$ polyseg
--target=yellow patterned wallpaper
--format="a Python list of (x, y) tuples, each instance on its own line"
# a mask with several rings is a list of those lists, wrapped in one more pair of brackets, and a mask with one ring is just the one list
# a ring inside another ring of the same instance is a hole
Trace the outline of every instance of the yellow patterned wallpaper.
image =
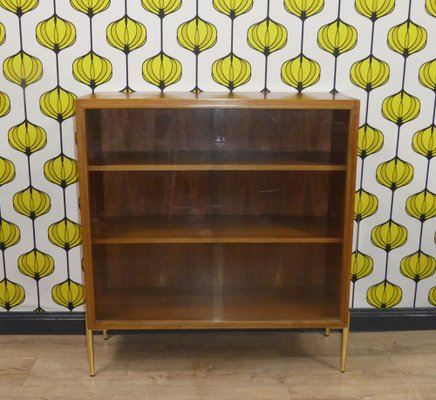
[(436, 153), (436, 0), (124, 0), (0, 0), (0, 310), (5, 311), (41, 311), (82, 310), (85, 295), (81, 275), (81, 230), (78, 217), (74, 127), (74, 105), (75, 97), (97, 91), (340, 91), (362, 100), (355, 216), (355, 236), (351, 278), (352, 284), (351, 303), (353, 307), (436, 307), (436, 187), (435, 157)]

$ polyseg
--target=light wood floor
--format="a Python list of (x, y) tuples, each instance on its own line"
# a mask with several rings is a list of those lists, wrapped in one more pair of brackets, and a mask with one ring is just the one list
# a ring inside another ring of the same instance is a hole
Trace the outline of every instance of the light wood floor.
[(339, 333), (333, 331), (329, 338), (318, 332), (287, 332), (151, 333), (111, 336), (105, 343), (100, 335), (95, 337), (97, 375), (93, 378), (88, 377), (84, 336), (0, 336), (0, 399), (5, 400), (17, 400), (148, 399), (153, 400), (232, 399), (237, 400), (316, 399), (415, 400), (436, 400), (436, 331), (411, 332), (355, 333), (351, 332), (347, 373), (339, 373)]

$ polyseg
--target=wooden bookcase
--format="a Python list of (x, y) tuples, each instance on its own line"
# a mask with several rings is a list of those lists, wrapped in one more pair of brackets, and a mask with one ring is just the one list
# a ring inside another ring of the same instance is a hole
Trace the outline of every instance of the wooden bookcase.
[(77, 102), (78, 155), (80, 166), (80, 196), (87, 306), (87, 340), (90, 374), (94, 376), (93, 332), (123, 329), (197, 329), (322, 328), (342, 329), (341, 370), (345, 370), (349, 317), (349, 287), (359, 101), (340, 95), (323, 94), (247, 93), (236, 94), (200, 93), (139, 94), (103, 93), (80, 98)]

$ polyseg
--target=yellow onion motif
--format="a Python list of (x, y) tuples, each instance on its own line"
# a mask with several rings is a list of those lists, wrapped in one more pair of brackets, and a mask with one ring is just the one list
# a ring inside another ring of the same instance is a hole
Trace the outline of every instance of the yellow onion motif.
[(40, 98), (40, 107), (43, 114), (51, 118), (56, 120), (61, 123), (65, 120), (75, 115), (75, 102), (76, 98), (77, 98), (75, 94), (65, 90), (62, 87), (58, 86), (57, 87), (43, 94)]
[(181, 46), (197, 55), (204, 51), (213, 47), (217, 41), (217, 30), (214, 25), (198, 17), (194, 17), (194, 18), (180, 25), (177, 31), (177, 40), (180, 45)]
[(365, 124), (359, 128), (358, 141), (358, 147), (357, 151), (359, 156), (363, 159), (381, 150), (382, 146), (383, 148), (384, 140), (383, 133), (379, 130), (367, 124)]
[(386, 280), (385, 280), (377, 284), (372, 286), (368, 289), (367, 294), (367, 302), (372, 306), (379, 308), (391, 308), (395, 306), (401, 302), (402, 298), (402, 290), (398, 285), (393, 284)]
[(83, 56), (76, 58), (73, 63), (73, 75), (76, 80), (88, 86), (93, 90), (98, 86), (107, 82), (112, 78), (112, 65), (108, 59), (100, 56), (92, 51)]
[(390, 69), (388, 64), (372, 55), (353, 64), (350, 71), (351, 81), (357, 86), (368, 92), (385, 84), (389, 78)]
[(356, 222), (360, 222), (361, 220), (371, 216), (377, 212), (378, 206), (378, 198), (374, 195), (368, 192), (363, 189), (359, 189), (361, 190), (356, 191), (355, 198), (355, 203), (354, 218)]
[(392, 220), (388, 220), (388, 221), (373, 228), (371, 234), (371, 242), (376, 246), (388, 252), (394, 249), (402, 246), (406, 243), (407, 239), (407, 229), (403, 226), (397, 223)]
[(147, 32), (145, 26), (141, 23), (132, 19), (127, 15), (109, 24), (106, 30), (106, 34), (107, 42), (113, 47), (122, 51), (126, 54), (141, 47), (145, 44), (147, 37)]
[(382, 113), (385, 118), (390, 121), (400, 126), (403, 124), (413, 120), (419, 116), (420, 110), (420, 102), (418, 98), (414, 96), (409, 94), (405, 91), (401, 90), (401, 91), (397, 93), (386, 98), (383, 102), (382, 109)]
[(408, 215), (419, 220), (423, 222), (427, 220), (436, 216), (436, 195), (427, 189), (425, 189), (418, 193), (412, 195), (407, 199), (406, 204), (406, 211)]
[(47, 161), (44, 166), (44, 174), (47, 180), (51, 182), (64, 188), (78, 181), (78, 165), (77, 161), (63, 154), (61, 154), (54, 158)]
[(248, 31), (248, 43), (251, 47), (267, 56), (274, 52), (283, 48), (287, 42), (287, 29), (282, 25), (277, 23), (268, 17), (262, 21), (251, 26)]
[(400, 266), (400, 270), (403, 275), (408, 278), (416, 282), (418, 282), (431, 276), (435, 273), (436, 267), (436, 261), (433, 257), (426, 254), (420, 250), (405, 257), (401, 261)]
[(414, 151), (430, 160), (432, 158), (436, 155), (436, 125), (433, 124), (428, 127), (415, 133), (413, 137), (412, 143), (412, 147)]
[(13, 246), (20, 241), (20, 232), (19, 227), (15, 224), (4, 219), (0, 217), (0, 250), (4, 251), (8, 248)]
[(357, 43), (357, 30), (352, 26), (338, 19), (321, 27), (318, 33), (318, 37), (317, 41), (320, 48), (336, 57), (353, 49)]
[(318, 82), (320, 78), (321, 70), (320, 65), (315, 61), (307, 57), (303, 54), (300, 55), (283, 63), (281, 70), (281, 78), (284, 83), (294, 88), (300, 92)]
[(19, 51), (19, 52), (10, 57), (6, 58), (3, 64), (3, 70), (5, 78), (12, 82), (25, 88), (31, 84), (36, 82), (41, 79), (43, 72), (42, 62), (37, 58), (28, 54), (23, 51)]
[(251, 77), (251, 66), (249, 62), (239, 57), (232, 53), (215, 61), (212, 66), (212, 79), (219, 84), (228, 88), (232, 92), (236, 88), (248, 82)]
[(47, 213), (51, 208), (51, 204), (50, 197), (46, 193), (35, 188), (30, 186), (25, 189), (15, 194), (13, 198), (13, 204), (15, 211), (32, 219), (33, 220)]
[(15, 177), (15, 167), (13, 163), (11, 161), (0, 156), (0, 187), (12, 181)]
[(71, 4), (73, 8), (91, 17), (107, 9), (110, 5), (110, 0), (70, 0), (70, 4)]
[(419, 80), (422, 85), (436, 92), (436, 59), (434, 59), (430, 61), (425, 63), (420, 67), (419, 74)]
[(50, 225), (48, 232), (50, 242), (56, 246), (63, 248), (66, 251), (68, 251), (82, 243), (82, 234), (80, 225), (72, 221), (67, 218), (62, 219), (62, 220)]
[(29, 156), (30, 155), (44, 148), (46, 144), (46, 133), (44, 129), (26, 120), (22, 122), (22, 123), (11, 128), (8, 133), (9, 143), (12, 148), (25, 154)]
[(0, 0), (0, 6), (6, 10), (7, 10), (15, 14), (20, 17), (21, 16), (25, 13), (34, 9), (38, 6), (39, 2), (39, 0)]
[(324, 7), (324, 0), (284, 0), (284, 6), (287, 11), (303, 20), (304, 20), (322, 11)]
[(409, 20), (408, 20), (403, 23), (395, 26), (388, 31), (388, 45), (390, 49), (406, 57), (421, 50), (425, 47), (427, 39), (427, 33), (425, 29)]
[(6, 115), (10, 112), (11, 107), (10, 102), (10, 100), (7, 94), (2, 92), (0, 92), (0, 118)]
[(436, 17), (436, 0), (426, 0), (425, 7), (426, 12), (430, 15), (434, 17)]
[(182, 0), (141, 0), (143, 8), (152, 13), (162, 18), (163, 18), (167, 15), (176, 11), (180, 8), (182, 4)]
[(428, 297), (428, 300), (431, 305), (436, 306), (436, 286), (435, 286), (430, 289)]
[(251, 10), (253, 4), (253, 0), (213, 0), (213, 5), (215, 9), (219, 12), (228, 16), (233, 19)]
[(182, 65), (178, 60), (169, 56), (162, 52), (155, 56), (146, 60), (142, 66), (143, 76), (144, 80), (159, 88), (162, 92), (167, 87), (179, 81), (182, 75)]
[(53, 273), (54, 269), (54, 262), (53, 258), (49, 255), (42, 252), (36, 249), (34, 249), (22, 255), (18, 259), (18, 268), (21, 273), (32, 278), (37, 281)]
[(50, 49), (57, 53), (64, 49), (74, 45), (76, 38), (76, 30), (74, 25), (68, 21), (55, 15), (39, 23), (36, 28), (36, 36), (38, 43), (45, 47)]
[(0, 45), (1, 45), (5, 42), (6, 38), (6, 33), (4, 25), (1, 22), (0, 24)]
[(63, 282), (54, 286), (52, 289), (52, 297), (55, 303), (67, 308), (71, 311), (75, 308), (85, 303), (85, 289), (83, 285), (77, 283), (70, 279), (68, 279)]
[(378, 166), (376, 176), (377, 181), (382, 185), (389, 188), (394, 191), (395, 190), (410, 183), (412, 181), (414, 172), (413, 167), (410, 163), (404, 161), (397, 157), (396, 157), (383, 163)]
[(370, 0), (355, 0), (355, 8), (357, 12), (373, 21), (375, 21), (380, 18), (389, 14), (394, 10), (395, 4), (395, 0), (376, 0), (378, 1)]
[(25, 292), (22, 286), (7, 279), (3, 279), (0, 283), (0, 306), (8, 311), (24, 302), (25, 298)]
[(352, 255), (351, 268), (351, 280), (353, 283), (371, 274), (373, 270), (373, 259), (369, 256), (358, 251), (354, 251)]

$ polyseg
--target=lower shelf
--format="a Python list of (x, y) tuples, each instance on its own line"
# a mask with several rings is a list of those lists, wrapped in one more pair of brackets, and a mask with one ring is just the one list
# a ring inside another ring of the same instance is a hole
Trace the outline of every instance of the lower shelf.
[(249, 328), (259, 328), (338, 327), (342, 327), (338, 296), (321, 294), (314, 291), (308, 292), (286, 288), (263, 288), (258, 290), (242, 288), (208, 289), (191, 293), (177, 291), (164, 288), (145, 288), (141, 289), (109, 289), (97, 296), (96, 317), (95, 329), (152, 329)]

